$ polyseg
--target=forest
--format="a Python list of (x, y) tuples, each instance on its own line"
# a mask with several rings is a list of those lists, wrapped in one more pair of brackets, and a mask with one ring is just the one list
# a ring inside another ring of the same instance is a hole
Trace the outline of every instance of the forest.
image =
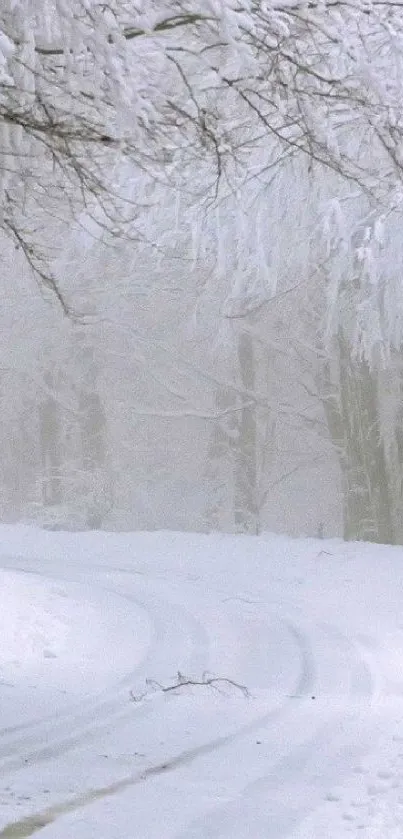
[(0, 11), (0, 227), (2, 275), (0, 394), (0, 516), (3, 522), (25, 521), (60, 530), (170, 530), (259, 534), (264, 530), (403, 545), (403, 5), (385, 0), (157, 0), (2, 0)]

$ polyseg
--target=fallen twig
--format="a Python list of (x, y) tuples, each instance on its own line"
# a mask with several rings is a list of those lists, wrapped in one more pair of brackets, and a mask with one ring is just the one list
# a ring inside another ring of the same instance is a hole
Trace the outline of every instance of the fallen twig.
[(163, 685), (155, 680), (149, 679), (146, 680), (147, 690), (140, 694), (136, 694), (131, 689), (130, 696), (132, 701), (137, 702), (141, 701), (150, 694), (150, 689), (154, 691), (159, 691), (163, 693), (171, 692), (187, 686), (192, 686), (211, 687), (219, 692), (218, 684), (225, 684), (234, 687), (243, 693), (244, 697), (249, 697), (249, 692), (246, 686), (240, 684), (229, 678), (209, 676), (207, 673), (204, 673), (201, 680), (192, 679), (185, 676), (178, 670), (176, 682), (170, 685)]

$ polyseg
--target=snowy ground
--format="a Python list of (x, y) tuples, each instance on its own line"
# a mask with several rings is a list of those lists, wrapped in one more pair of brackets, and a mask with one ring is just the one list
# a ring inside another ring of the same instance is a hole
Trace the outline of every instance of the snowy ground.
[[(267, 839), (344, 839), (402, 839), (403, 824), (403, 549), (273, 537), (257, 538), (179, 534), (60, 534), (1, 526), (0, 531), (0, 698), (2, 712), (0, 738), (0, 839), (37, 835), (57, 839)], [(189, 683), (170, 690), (178, 678), (178, 670)]]

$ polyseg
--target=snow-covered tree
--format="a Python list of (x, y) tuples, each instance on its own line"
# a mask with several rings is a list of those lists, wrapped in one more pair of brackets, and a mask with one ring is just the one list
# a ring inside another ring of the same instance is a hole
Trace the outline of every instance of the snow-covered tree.
[[(263, 177), (285, 157), (306, 154), (313, 164), (331, 168), (385, 201), (401, 177), (402, 103), (402, 10), (399, 3), (370, 1), (352, 4), (321, 0), (313, 3), (251, 0), (163, 0), (157, 6), (149, 0), (110, 0), (105, 4), (94, 0), (20, 0), (4, 0), (0, 12), (0, 73), (1, 227), (24, 252), (28, 260), (67, 306), (46, 258), (51, 242), (47, 229), (49, 213), (65, 222), (71, 213), (82, 219), (94, 214), (99, 225), (108, 224), (116, 235), (131, 223), (138, 235), (144, 234), (138, 218), (152, 199), (152, 187), (161, 182), (186, 185), (195, 196), (214, 197), (222, 182), (234, 190), (241, 179)], [(130, 174), (122, 186), (122, 160), (131, 160)], [(250, 153), (257, 146), (265, 150), (260, 163)]]
[[(73, 504), (73, 499), (89, 502), (87, 519), (101, 519), (107, 502), (89, 504), (117, 474), (117, 508), (130, 510), (136, 490), (149, 496), (147, 511), (156, 512), (147, 472), (159, 478), (178, 462), (178, 487), (185, 473), (203, 472), (203, 458), (215, 458), (213, 482), (223, 496), (211, 499), (211, 521), (219, 522), (220, 503), (234, 527), (256, 530), (263, 522), (268, 491), (310, 459), (301, 423), (317, 428), (327, 421), (329, 460), (337, 453), (342, 479), (347, 535), (397, 539), (403, 465), (399, 421), (403, 307), (399, 240), (401, 223), (403, 10), (399, 3), (370, 1), (354, 3), (245, 0), (111, 0), (106, 4), (91, 0), (5, 0), (0, 7), (0, 228), (66, 308), (90, 315), (91, 329), (77, 324), (62, 327), (39, 307), (30, 313), (32, 358), (18, 359), (18, 381), (30, 381), (25, 398), (15, 399), (15, 450), (23, 451), (21, 440), (31, 441), (29, 457), (4, 458), (4, 471), (18, 503)], [(289, 316), (296, 318), (291, 329), (311, 342), (309, 375), (291, 342)], [(150, 443), (169, 426), (169, 438), (183, 459)], [(299, 406), (302, 373), (319, 390)], [(382, 411), (386, 366), (397, 373), (386, 389), (393, 412)], [(20, 253), (9, 258), (6, 285), (20, 268)], [(6, 356), (2, 388), (8, 392), (13, 359)], [(338, 432), (326, 399), (338, 396)], [(15, 294), (12, 304), (23, 321), (29, 309)], [(189, 462), (190, 440), (198, 438), (198, 461)], [(289, 310), (275, 302), (295, 288)], [(393, 512), (391, 524), (382, 508), (384, 496)], [(275, 347), (269, 365), (262, 346)], [(280, 429), (275, 445), (269, 435), (276, 424)], [(275, 448), (273, 476), (267, 465)], [(278, 362), (280, 344), (288, 362)], [(187, 328), (193, 312), (196, 329)], [(315, 318), (307, 310), (313, 298)]]

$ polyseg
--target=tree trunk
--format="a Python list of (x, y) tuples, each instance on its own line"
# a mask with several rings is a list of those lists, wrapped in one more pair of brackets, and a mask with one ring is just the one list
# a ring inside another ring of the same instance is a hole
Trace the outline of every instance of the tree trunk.
[(233, 521), (232, 509), (233, 505), (233, 471), (232, 454), (230, 443), (232, 428), (232, 416), (231, 409), (234, 405), (233, 393), (227, 388), (219, 388), (215, 395), (215, 407), (218, 415), (214, 423), (207, 454), (207, 462), (205, 474), (208, 495), (205, 516), (208, 531), (216, 531), (232, 529)]
[[(61, 503), (62, 499), (61, 478), (61, 449), (59, 409), (56, 400), (49, 396), (40, 404), (39, 409), (40, 438), (42, 465), (42, 498), (44, 506), (53, 506)], [(50, 376), (46, 376), (46, 380), (49, 387), (53, 384)]]
[(91, 529), (100, 529), (107, 507), (105, 479), (106, 454), (105, 450), (106, 422), (103, 404), (100, 396), (96, 390), (96, 369), (92, 359), (92, 351), (85, 350), (83, 359), (88, 365), (84, 375), (84, 382), (79, 397), (80, 427), (83, 472), (85, 477), (85, 489), (87, 497), (84, 501), (86, 505), (86, 526)]
[[(235, 474), (234, 503), (234, 519), (236, 530), (241, 532), (257, 534), (260, 528), (259, 513), (259, 499), (257, 449), (257, 424), (256, 405), (247, 394), (241, 396), (242, 402), (238, 415), (238, 423), (237, 432), (233, 442)], [(254, 392), (255, 388), (255, 356), (252, 336), (246, 331), (239, 334), (238, 341), (238, 356), (242, 387), (245, 391)]]
[[(208, 487), (208, 501), (206, 515), (208, 526), (213, 529), (229, 529), (238, 532), (255, 534), (259, 532), (259, 478), (257, 452), (258, 443), (256, 406), (252, 399), (246, 394), (236, 392), (229, 386), (216, 391), (216, 408), (218, 417), (215, 423), (209, 448), (206, 475)], [(246, 332), (242, 332), (237, 338), (237, 350), (241, 384), (240, 390), (253, 392), (255, 387), (255, 357), (252, 337)]]
[(390, 481), (387, 459), (381, 431), (377, 376), (376, 371), (371, 369), (366, 361), (353, 359), (348, 341), (341, 332), (337, 338), (338, 360), (338, 388), (331, 384), (330, 365), (325, 365), (322, 371), (322, 383), (327, 382), (322, 396), (330, 434), (338, 454), (342, 477), (344, 536), (345, 540), (362, 540), (381, 543), (395, 543)]

